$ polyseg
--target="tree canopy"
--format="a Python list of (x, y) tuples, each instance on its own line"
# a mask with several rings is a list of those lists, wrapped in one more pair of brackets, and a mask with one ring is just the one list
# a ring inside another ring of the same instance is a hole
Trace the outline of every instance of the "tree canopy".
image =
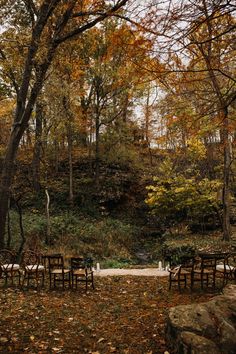
[[(103, 161), (141, 170), (148, 169), (148, 176), (156, 176), (156, 185), (151, 187), (152, 195), (147, 200), (149, 205), (172, 210), (166, 203), (169, 194), (181, 199), (182, 207), (192, 213), (190, 204), (202, 201), (202, 210), (204, 203), (222, 209), (223, 239), (230, 240), (230, 203), (233, 196), (234, 170), (235, 120), (236, 83), (235, 78), (235, 1), (218, 0), (193, 2), (186, 0), (180, 2), (166, 1), (143, 1), (119, 0), (114, 1), (0, 0), (0, 102), (0, 125), (1, 129), (0, 142), (1, 173), (0, 194), (0, 247), (5, 245), (6, 221), (10, 199), (14, 192), (23, 164), (30, 165), (28, 176), (30, 189), (37, 192), (46, 187), (50, 173), (60, 170), (60, 163), (66, 160), (68, 164), (68, 197), (72, 207), (76, 201), (74, 166), (79, 157), (87, 157), (96, 187), (101, 189), (101, 165)], [(160, 171), (162, 164), (169, 163), (171, 157), (171, 173), (168, 189)], [(222, 202), (218, 197), (221, 188)], [(17, 161), (21, 166), (17, 173)]]

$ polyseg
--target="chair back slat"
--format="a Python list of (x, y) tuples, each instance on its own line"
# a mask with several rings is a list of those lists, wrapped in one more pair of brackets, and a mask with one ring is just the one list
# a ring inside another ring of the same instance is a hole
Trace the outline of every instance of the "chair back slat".
[(71, 265), (71, 269), (82, 269), (86, 268), (86, 263), (84, 258), (82, 257), (72, 257), (70, 261)]
[(55, 269), (63, 269), (64, 267), (64, 259), (62, 255), (50, 255), (52, 256), (48, 256), (48, 261), (49, 271)]

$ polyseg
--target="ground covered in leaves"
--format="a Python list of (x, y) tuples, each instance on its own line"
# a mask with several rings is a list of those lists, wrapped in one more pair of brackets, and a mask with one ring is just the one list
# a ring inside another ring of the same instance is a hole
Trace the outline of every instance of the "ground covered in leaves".
[(0, 287), (0, 353), (33, 353), (37, 354), (62, 353), (68, 354), (73, 353), (86, 353), (101, 354), (112, 353), (135, 354), (155, 354), (164, 353), (168, 348), (165, 338), (165, 328), (166, 318), (169, 308), (177, 305), (208, 301), (214, 294), (205, 292), (201, 293), (197, 291), (192, 293), (188, 289), (180, 294), (176, 288), (168, 292), (168, 278), (120, 276), (122, 277), (113, 277), (95, 278), (95, 290), (90, 289), (86, 295), (83, 284), (79, 284), (78, 290), (49, 290), (47, 285), (43, 290), (37, 291), (33, 288), (21, 290), (14, 287), (5, 288), (1, 282)]

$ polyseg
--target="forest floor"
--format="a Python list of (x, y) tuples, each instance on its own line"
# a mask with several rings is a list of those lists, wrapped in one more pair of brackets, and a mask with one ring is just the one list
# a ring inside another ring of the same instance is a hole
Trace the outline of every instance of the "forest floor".
[(95, 277), (95, 290), (89, 289), (86, 295), (84, 284), (79, 284), (78, 290), (49, 290), (47, 283), (45, 289), (37, 291), (33, 288), (22, 290), (11, 287), (6, 288), (0, 283), (0, 353), (12, 353), (16, 354), (27, 353), (41, 354), (62, 353), (69, 354), (73, 353), (80, 354), (86, 353), (101, 354), (113, 353), (128, 354), (159, 354), (169, 350), (165, 340), (165, 329), (168, 310), (176, 305), (207, 301), (215, 295), (211, 292), (190, 291), (188, 288), (179, 293), (176, 287), (168, 291), (168, 277), (110, 276), (105, 277)]

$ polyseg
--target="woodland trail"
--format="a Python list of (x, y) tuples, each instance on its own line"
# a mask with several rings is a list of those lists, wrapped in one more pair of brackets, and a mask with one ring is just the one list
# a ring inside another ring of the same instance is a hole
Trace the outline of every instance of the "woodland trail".
[(96, 271), (94, 272), (95, 276), (124, 276), (128, 275), (135, 276), (147, 276), (164, 277), (169, 275), (169, 272), (165, 270), (160, 270), (157, 268), (148, 268), (142, 269), (136, 268), (138, 269), (101, 269), (98, 271)]

